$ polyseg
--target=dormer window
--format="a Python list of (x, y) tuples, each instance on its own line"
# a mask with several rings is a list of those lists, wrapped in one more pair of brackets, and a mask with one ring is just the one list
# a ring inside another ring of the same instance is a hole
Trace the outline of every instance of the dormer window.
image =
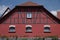
[(27, 12), (27, 18), (32, 18), (32, 13), (31, 12)]

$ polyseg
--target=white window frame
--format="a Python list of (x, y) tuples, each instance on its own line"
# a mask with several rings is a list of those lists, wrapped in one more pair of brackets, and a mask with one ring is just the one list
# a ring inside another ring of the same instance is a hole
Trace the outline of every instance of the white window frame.
[(8, 27), (17, 27), (15, 25), (11, 25)]
[(31, 12), (27, 12), (27, 18), (32, 18), (32, 13)]

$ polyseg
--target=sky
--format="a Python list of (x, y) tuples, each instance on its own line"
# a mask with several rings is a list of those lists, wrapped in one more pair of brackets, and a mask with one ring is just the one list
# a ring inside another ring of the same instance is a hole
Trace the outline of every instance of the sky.
[(2, 7), (2, 6), (9, 7), (11, 9), (12, 9), (17, 5), (21, 4), (25, 2), (31, 1), (44, 6), (48, 11), (52, 11), (53, 12), (59, 10), (60, 10), (60, 0), (0, 0), (0, 11)]

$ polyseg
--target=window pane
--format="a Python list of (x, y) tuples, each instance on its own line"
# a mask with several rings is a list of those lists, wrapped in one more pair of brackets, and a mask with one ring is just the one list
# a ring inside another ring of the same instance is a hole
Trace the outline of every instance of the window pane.
[(48, 27), (43, 28), (45, 29), (49, 29), (50, 31), (50, 28)]
[(50, 27), (44, 27), (44, 32), (50, 32)]
[(29, 11), (27, 14), (27, 18), (32, 18), (32, 15)]
[(15, 27), (10, 27), (9, 30), (9, 32), (15, 32)]
[(15, 29), (15, 27), (11, 27), (8, 29)]
[(26, 32), (32, 32), (32, 30), (26, 30)]
[(26, 32), (32, 32), (32, 28), (30, 27), (26, 27)]
[(15, 32), (15, 29), (10, 29), (9, 32)]
[(50, 30), (46, 30), (45, 28), (44, 32), (50, 32)]
[(28, 30), (29, 30), (32, 28), (30, 27), (25, 28)]

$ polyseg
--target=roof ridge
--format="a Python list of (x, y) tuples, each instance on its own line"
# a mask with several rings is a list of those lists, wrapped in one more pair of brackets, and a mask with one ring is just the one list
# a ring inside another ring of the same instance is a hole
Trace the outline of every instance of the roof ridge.
[(36, 3), (31, 1), (27, 1), (29, 2), (25, 2), (17, 6), (38, 6), (40, 5)]

